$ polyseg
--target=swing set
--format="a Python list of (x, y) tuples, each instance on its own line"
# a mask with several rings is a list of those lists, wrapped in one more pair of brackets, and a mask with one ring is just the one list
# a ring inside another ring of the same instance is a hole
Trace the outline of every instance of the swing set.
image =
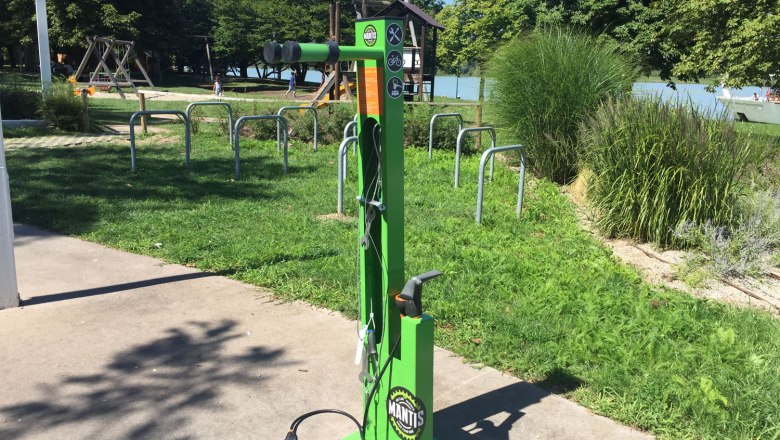
[[(139, 93), (135, 83), (146, 83), (151, 87), (155, 87), (134, 50), (135, 42), (102, 37), (94, 36), (86, 38), (90, 45), (75, 74), (76, 79), (80, 78), (87, 66), (89, 60), (93, 54), (98, 59), (98, 65), (94, 72), (90, 72), (89, 79), (87, 86), (97, 86), (102, 89), (104, 87), (115, 87), (122, 98), (126, 97), (121, 87), (131, 87), (135, 95)], [(145, 79), (142, 80), (133, 80), (130, 75), (129, 63), (131, 59)], [(113, 63), (117, 68), (113, 71), (108, 64), (108, 57), (113, 55)]]

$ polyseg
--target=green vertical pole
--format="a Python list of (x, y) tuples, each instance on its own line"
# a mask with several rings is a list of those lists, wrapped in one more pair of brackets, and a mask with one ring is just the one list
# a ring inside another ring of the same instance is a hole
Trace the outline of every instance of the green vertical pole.
[[(356, 26), (356, 45), (354, 50), (345, 48), (342, 54), (360, 53), (370, 49), (383, 53), (383, 59), (358, 61), (358, 132), (360, 149), (359, 192), (364, 201), (375, 193), (384, 210), (381, 214), (363, 204), (359, 214), (360, 234), (366, 236), (366, 220), (376, 215), (369, 228), (369, 249), (361, 248), (361, 323), (368, 324), (373, 310), (376, 333), (379, 341), (379, 362), (371, 373), (375, 375), (388, 358), (397, 339), (401, 334), (400, 345), (382, 378), (377, 392), (368, 403), (369, 407), (365, 436), (366, 440), (431, 440), (433, 428), (433, 319), (426, 315), (418, 318), (401, 317), (393, 301), (405, 284), (404, 263), (404, 202), (403, 41), (403, 18), (377, 18), (357, 21)], [(374, 141), (374, 124), (379, 124), (379, 164), (381, 189), (376, 188), (377, 147)], [(364, 398), (374, 384), (364, 383)], [(349, 439), (360, 438), (353, 435)]]
[[(387, 367), (376, 386), (377, 392), (369, 398), (369, 393), (376, 385), (368, 379), (363, 384), (364, 405), (368, 408), (364, 439), (369, 440), (433, 440), (433, 318), (424, 314), (418, 317), (402, 316), (394, 300), (405, 286), (404, 259), (404, 150), (403, 19), (393, 17), (359, 20), (356, 24), (356, 46), (340, 48), (334, 41), (323, 44), (287, 42), (283, 46), (270, 42), (265, 48), (266, 62), (330, 62), (356, 60), (358, 82), (358, 145), (359, 233), (362, 239), (360, 254), (360, 321), (376, 335), (378, 358), (369, 364), (369, 377), (377, 377), (383, 366)], [(354, 433), (344, 440), (360, 440), (360, 433)]]

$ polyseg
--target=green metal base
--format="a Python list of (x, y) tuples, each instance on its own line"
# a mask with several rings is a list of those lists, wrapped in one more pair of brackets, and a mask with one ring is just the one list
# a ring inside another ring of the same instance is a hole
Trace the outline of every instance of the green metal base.
[(361, 440), (360, 434), (359, 432), (355, 432), (342, 439), (343, 440)]
[[(342, 439), (343, 440), (361, 440), (360, 434), (359, 432), (355, 432)], [(434, 436), (432, 439), (433, 440), (437, 440)]]
[[(433, 440), (433, 335), (434, 319), (427, 315), (423, 315), (419, 318), (404, 317), (400, 320), (401, 343), (398, 351), (382, 379), (379, 387), (371, 402), (364, 440)], [(386, 340), (380, 347), (380, 364), (390, 355), (389, 345)], [(362, 440), (357, 432), (345, 438), (345, 440)], [(398, 429), (406, 429), (410, 431), (408, 435), (398, 435)]]

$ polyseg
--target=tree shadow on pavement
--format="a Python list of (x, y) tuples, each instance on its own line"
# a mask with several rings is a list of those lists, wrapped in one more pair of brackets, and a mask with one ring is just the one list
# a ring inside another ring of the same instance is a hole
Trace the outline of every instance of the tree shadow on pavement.
[(524, 414), (521, 409), (539, 402), (550, 393), (540, 388), (525, 382), (519, 382), (475, 397), (436, 412), (434, 416), (434, 434), (437, 438), (453, 440), (509, 440), (512, 427)]
[(237, 321), (224, 320), (216, 323), (190, 322), (187, 326), (167, 329), (165, 336), (118, 353), (96, 374), (65, 376), (56, 383), (40, 384), (35, 399), (0, 408), (0, 417), (7, 420), (0, 428), (0, 438), (19, 438), (29, 434), (57, 439), (58, 433), (67, 432), (67, 438), (190, 438), (193, 432), (187, 426), (193, 416), (218, 406), (226, 387), (239, 385), (247, 388), (262, 389), (263, 379), (259, 372), (271, 364), (279, 366), (282, 350), (268, 350), (262, 346), (248, 347), (243, 353), (229, 354), (226, 345), (231, 341), (244, 335), (236, 330)]
[(489, 392), (437, 411), (434, 416), (434, 434), (438, 439), (459, 440), (510, 440), (510, 438), (526, 438), (518, 433), (510, 437), (514, 424), (524, 416), (523, 409), (540, 402), (543, 398), (562, 392), (572, 391), (582, 385), (583, 381), (561, 368), (557, 367), (550, 371), (544, 381), (540, 382), (542, 387), (525, 382), (518, 382)]

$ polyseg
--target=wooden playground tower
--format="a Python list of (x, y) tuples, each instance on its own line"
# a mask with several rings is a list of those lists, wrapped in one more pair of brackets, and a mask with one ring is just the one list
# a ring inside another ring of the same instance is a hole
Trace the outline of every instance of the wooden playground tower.
[[(421, 101), (427, 100), (432, 102), (434, 98), (436, 65), (437, 33), (445, 28), (432, 17), (413, 4), (413, 0), (353, 0), (357, 18), (382, 17), (402, 17), (408, 30), (407, 34), (411, 40), (411, 46), (405, 46), (403, 55), (404, 63), (404, 99), (408, 101), (416, 100)], [(354, 83), (354, 72), (341, 72), (340, 66), (336, 64), (315, 94), (314, 101), (323, 100), (327, 94), (330, 99), (340, 100), (342, 91), (351, 99), (350, 83)], [(339, 18), (341, 14), (339, 1), (331, 1), (329, 11), (330, 35), (339, 45), (341, 31)], [(428, 49), (427, 30), (433, 28), (433, 37), (430, 50), (434, 56), (427, 61), (423, 55)]]
[[(89, 47), (75, 74), (76, 81), (80, 78), (93, 53), (98, 60), (98, 65), (95, 71), (91, 72), (87, 86), (115, 87), (123, 99), (126, 98), (121, 86), (132, 87), (133, 93), (138, 94), (138, 90), (133, 82), (146, 82), (150, 87), (154, 86), (146, 71), (134, 51), (134, 42), (103, 37), (87, 37)], [(131, 58), (143, 76), (145, 80), (134, 80), (130, 77), (128, 62)], [(112, 71), (107, 62), (109, 55), (113, 56), (113, 61), (117, 69)]]

